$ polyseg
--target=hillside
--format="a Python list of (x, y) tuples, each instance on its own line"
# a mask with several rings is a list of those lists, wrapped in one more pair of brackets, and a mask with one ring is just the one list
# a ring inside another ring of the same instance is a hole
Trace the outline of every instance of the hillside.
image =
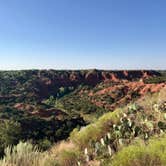
[(3, 160), (0, 160), (0, 164), (3, 166), (10, 165), (19, 165), (19, 163), (29, 166), (46, 166), (44, 165), (53, 166), (75, 166), (79, 165), (86, 166), (122, 166), (130, 166), (134, 165), (143, 166), (165, 166), (166, 162), (165, 158), (166, 152), (166, 137), (165, 133), (166, 129), (166, 90), (165, 87), (158, 92), (151, 95), (149, 94), (124, 107), (115, 109), (113, 112), (106, 113), (94, 122), (84, 127), (74, 129), (69, 138), (65, 141), (60, 142), (45, 152), (38, 151), (37, 147), (28, 143), (23, 143), (21, 142), (15, 147), (13, 152), (9, 147), (5, 153), (6, 155)]
[(59, 88), (64, 87), (70, 87), (75, 88), (79, 86), (80, 85), (84, 85), (91, 86), (93, 87), (102, 82), (106, 83), (109, 82), (118, 82), (124, 80), (130, 81), (142, 79), (145, 80), (149, 78), (162, 76), (161, 75), (161, 73), (156, 71), (107, 71), (93, 70), (71, 71), (66, 71), (46, 70), (29, 70), (25, 71), (2, 71), (0, 72), (1, 84), (0, 95), (1, 99), (6, 98), (4, 99), (15, 100), (17, 97), (17, 101), (19, 98), (24, 99), (26, 96), (26, 100), (31, 102), (35, 100), (40, 102), (41, 100), (50, 96), (50, 95), (54, 95), (55, 96), (59, 92)]
[[(29, 70), (25, 71), (6, 71), (0, 72), (0, 105), (7, 105), (15, 108), (16, 109), (25, 111), (29, 114), (35, 115), (43, 117), (53, 114), (57, 111), (58, 115), (66, 113), (72, 116), (82, 116), (87, 122), (92, 117), (98, 117), (104, 113), (110, 111), (114, 110), (118, 106), (122, 106), (139, 97), (142, 96), (148, 92), (156, 92), (162, 88), (165, 84), (165, 72), (157, 71), (109, 71), (93, 70), (71, 71), (42, 70), (41, 70)], [(44, 110), (48, 110), (46, 114)]]
[[(46, 70), (25, 70), (23, 71), (1, 71), (0, 76), (0, 155), (5, 157), (6, 152), (4, 149), (12, 145), (24, 146), (32, 146), (31, 149), (36, 154), (35, 149), (41, 151), (39, 156), (49, 152), (52, 154), (48, 157), (51, 163), (53, 158), (54, 165), (72, 166), (75, 165), (109, 165), (109, 163), (116, 163), (117, 161), (112, 160), (112, 156), (117, 156), (128, 152), (123, 152), (123, 147), (130, 145), (138, 146), (132, 143), (139, 139), (138, 144), (142, 141), (146, 144), (151, 138), (160, 136), (165, 130), (166, 75), (166, 71), (149, 71), (145, 70), (117, 71), (91, 70), (70, 71)], [(63, 141), (54, 147), (51, 146), (60, 141)], [(26, 144), (22, 143), (18, 144), (20, 141), (25, 142), (31, 142)], [(34, 165), (32, 163), (26, 166)]]

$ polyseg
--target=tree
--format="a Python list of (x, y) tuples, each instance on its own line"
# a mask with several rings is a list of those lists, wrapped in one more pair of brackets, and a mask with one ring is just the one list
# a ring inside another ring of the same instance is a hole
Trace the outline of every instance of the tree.
[(56, 98), (53, 97), (55, 96), (50, 96), (46, 101), (45, 99), (45, 104), (52, 106), (55, 106), (56, 102)]
[(19, 123), (11, 120), (4, 120), (0, 122), (0, 145), (5, 148), (6, 147), (10, 145), (14, 145), (18, 143), (21, 137), (21, 127)]

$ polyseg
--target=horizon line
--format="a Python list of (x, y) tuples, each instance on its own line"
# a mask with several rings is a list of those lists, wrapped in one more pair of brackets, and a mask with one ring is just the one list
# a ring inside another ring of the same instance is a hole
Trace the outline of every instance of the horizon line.
[(0, 69), (0, 71), (26, 71), (35, 70), (42, 71), (40, 70), (45, 70), (50, 71), (48, 70), (61, 71), (77, 71), (86, 70), (84, 71), (88, 70), (92, 70), (103, 71), (141, 71), (139, 70), (146, 71), (165, 71), (166, 69), (157, 69), (151, 68), (153, 69), (145, 68), (138, 68), (140, 69), (136, 68), (128, 69), (124, 68), (118, 69), (112, 69), (96, 68), (73, 68), (75, 69), (69, 68), (57, 68), (59, 69), (55, 68), (24, 68), (20, 69)]

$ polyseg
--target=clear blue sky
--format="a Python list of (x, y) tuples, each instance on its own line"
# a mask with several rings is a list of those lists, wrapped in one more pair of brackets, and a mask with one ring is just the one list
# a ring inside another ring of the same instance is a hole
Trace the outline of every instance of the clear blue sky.
[(166, 0), (0, 0), (0, 69), (19, 69), (42, 68), (69, 69), (91, 68), (108, 69), (166, 69)]

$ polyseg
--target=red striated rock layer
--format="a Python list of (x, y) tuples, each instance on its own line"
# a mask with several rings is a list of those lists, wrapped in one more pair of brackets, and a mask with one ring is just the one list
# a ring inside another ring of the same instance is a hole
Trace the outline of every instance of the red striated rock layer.
[[(133, 95), (135, 94), (140, 97), (142, 97), (146, 95), (148, 93), (153, 93), (158, 92), (162, 89), (166, 88), (166, 83), (152, 84), (146, 84), (143, 82), (137, 81), (131, 82), (127, 81), (129, 82), (122, 82), (106, 88), (104, 88), (94, 93), (92, 92), (89, 93), (88, 96), (93, 99), (91, 100), (96, 106), (103, 107), (113, 110), (116, 106), (120, 106), (124, 104), (126, 104), (133, 100)], [(102, 100), (103, 95), (104, 96), (107, 96), (108, 99), (109, 97), (115, 100), (112, 104), (107, 102), (108, 101)], [(99, 98), (99, 102), (98, 100)]]

